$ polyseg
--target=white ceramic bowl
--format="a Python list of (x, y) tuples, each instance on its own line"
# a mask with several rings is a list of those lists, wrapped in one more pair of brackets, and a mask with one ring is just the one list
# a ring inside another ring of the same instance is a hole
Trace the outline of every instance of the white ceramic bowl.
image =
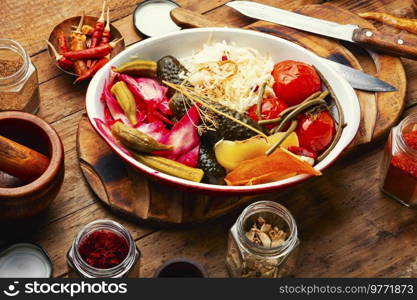
[(94, 119), (98, 118), (104, 121), (104, 109), (100, 97), (105, 81), (108, 77), (110, 66), (118, 66), (130, 60), (135, 56), (147, 60), (157, 60), (166, 55), (172, 55), (180, 58), (191, 54), (193, 50), (198, 49), (211, 37), (215, 41), (233, 42), (240, 46), (256, 48), (262, 53), (270, 53), (274, 62), (290, 59), (304, 62), (315, 66), (326, 78), (340, 100), (347, 126), (343, 130), (340, 140), (326, 158), (317, 164), (315, 168), (322, 171), (338, 158), (343, 151), (352, 141), (359, 127), (360, 119), (360, 107), (355, 93), (351, 86), (340, 76), (328, 66), (313, 53), (291, 42), (270, 35), (249, 30), (226, 28), (203, 28), (199, 29), (188, 29), (141, 41), (129, 47), (115, 57), (93, 77), (88, 88), (86, 98), (86, 108), (89, 119), (94, 128), (110, 146), (116, 154), (133, 167), (154, 179), (170, 185), (196, 192), (200, 192), (219, 195), (237, 195), (258, 194), (269, 191), (277, 190), (303, 181), (312, 176), (306, 175), (300, 175), (280, 181), (252, 186), (226, 186), (192, 182), (159, 172), (137, 161), (113, 146), (107, 138), (101, 134)]

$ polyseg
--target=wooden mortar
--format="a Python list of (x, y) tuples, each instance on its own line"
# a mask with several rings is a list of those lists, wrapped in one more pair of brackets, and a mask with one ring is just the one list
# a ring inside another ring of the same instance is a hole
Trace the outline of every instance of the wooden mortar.
[(0, 112), (0, 135), (41, 153), (48, 157), (50, 161), (49, 165), (46, 170), (40, 177), (33, 181), (26, 184), (16, 178), (0, 172), (0, 218), (2, 221), (6, 220), (30, 217), (40, 212), (48, 206), (58, 193), (63, 183), (65, 169), (64, 164), (64, 153), (62, 144), (58, 135), (50, 125), (38, 117), (27, 113), (15, 111)]

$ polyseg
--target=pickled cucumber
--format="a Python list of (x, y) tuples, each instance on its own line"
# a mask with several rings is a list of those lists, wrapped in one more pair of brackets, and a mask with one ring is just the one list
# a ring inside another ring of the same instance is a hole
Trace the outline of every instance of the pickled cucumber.
[(171, 56), (163, 56), (157, 63), (157, 74), (158, 78), (161, 82), (163, 81), (167, 81), (176, 84), (181, 84), (183, 80), (180, 76), (180, 74), (186, 75), (188, 72), (187, 70), (175, 57)]
[(204, 172), (203, 182), (213, 184), (225, 184), (224, 178), (226, 175), (226, 170), (217, 162), (214, 151), (212, 146), (205, 143), (202, 143), (200, 147), (199, 156), (198, 168), (202, 169)]
[[(215, 116), (216, 130), (208, 130), (203, 133), (203, 138), (213, 145), (221, 139), (234, 140), (244, 140), (256, 135), (255, 132), (240, 124), (239, 124), (232, 120), (221, 115), (210, 113)], [(240, 113), (237, 111), (217, 102), (205, 100), (204, 101), (219, 110), (261, 131), (263, 131), (261, 127), (244, 113)], [(191, 106), (192, 102), (183, 95), (177, 92), (172, 97), (169, 104), (171, 110), (177, 118), (181, 118), (185, 113), (187, 108)], [(209, 110), (208, 108), (200, 107), (200, 109)]]

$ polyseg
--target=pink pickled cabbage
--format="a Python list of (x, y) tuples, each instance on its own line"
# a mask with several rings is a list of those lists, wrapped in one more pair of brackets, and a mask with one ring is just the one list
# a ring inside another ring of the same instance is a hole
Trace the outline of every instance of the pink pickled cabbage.
[(151, 101), (159, 103), (162, 99), (166, 97), (167, 89), (166, 87), (160, 85), (156, 80), (149, 78), (134, 78), (125, 74), (121, 74), (120, 79), (126, 83), (131, 91), (137, 99), (139, 99), (147, 101)]
[(137, 103), (138, 110), (142, 111), (146, 110), (147, 120), (150, 123), (159, 120), (171, 125), (172, 123), (165, 115), (169, 116), (173, 114), (172, 113), (169, 107), (169, 100), (166, 95), (168, 88), (159, 84), (156, 80), (149, 78), (134, 78), (125, 74), (121, 74), (120, 79), (125, 82), (130, 90), (134, 96)]
[(199, 144), (187, 153), (181, 156), (177, 159), (177, 162), (181, 163), (188, 166), (195, 168), (198, 164), (199, 156), (200, 144)]
[(149, 135), (159, 142), (161, 142), (164, 138), (169, 132), (170, 131), (165, 128), (165, 126), (162, 121), (154, 121), (156, 122), (148, 123), (143, 123), (135, 127), (136, 129)]
[[(161, 143), (173, 146), (173, 150), (155, 152), (154, 154), (166, 157), (192, 167), (196, 167), (198, 163), (200, 144), (200, 139), (197, 130), (197, 126), (200, 120), (199, 114), (196, 106), (191, 107), (185, 115), (178, 122), (174, 124), (170, 121), (169, 117), (172, 113), (169, 107), (169, 100), (166, 95), (168, 89), (153, 79), (149, 78), (136, 78), (123, 74), (118, 74), (111, 70), (109, 78), (106, 82), (101, 97), (101, 99), (105, 105), (104, 112), (104, 121), (99, 119), (94, 119), (97, 125), (98, 129), (110, 144), (124, 153), (131, 156), (130, 152), (122, 146), (117, 143), (111, 132), (111, 127), (114, 123), (119, 121), (130, 126), (132, 126), (116, 99), (111, 92), (112, 85), (119, 80), (124, 80), (135, 98), (138, 124), (132, 127), (151, 136), (156, 140)], [(170, 130), (167, 129), (165, 124), (174, 125)]]
[(200, 139), (197, 130), (197, 126), (200, 120), (199, 114), (196, 106), (195, 105), (188, 110), (188, 111), (173, 127), (170, 131), (160, 142), (164, 144), (171, 145), (173, 146), (173, 150), (169, 151), (159, 152), (157, 154), (168, 158), (177, 161), (177, 159), (186, 154), (192, 150), (200, 144)]

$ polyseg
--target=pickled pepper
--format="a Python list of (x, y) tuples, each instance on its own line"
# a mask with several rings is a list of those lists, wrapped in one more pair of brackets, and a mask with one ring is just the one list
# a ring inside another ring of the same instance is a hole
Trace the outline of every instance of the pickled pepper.
[(298, 174), (321, 175), (321, 173), (305, 162), (286, 150), (279, 148), (269, 156), (264, 155), (244, 161), (235, 169), (226, 176), (225, 180), (228, 185), (253, 185), (272, 182), (285, 179), (294, 176)]
[(121, 81), (120, 81), (116, 83), (115, 83), (111, 89), (112, 94), (115, 96), (117, 101), (129, 120), (132, 124), (132, 125), (136, 125), (137, 124), (136, 109), (136, 103), (133, 95), (127, 86), (125, 82)]
[(155, 61), (135, 60), (123, 64), (113, 70), (115, 72), (128, 74), (132, 76), (157, 77), (156, 76), (157, 68), (157, 64)]
[(148, 152), (148, 153), (156, 151), (171, 150), (173, 147), (169, 145), (162, 144), (158, 142), (151, 136), (147, 134), (120, 122), (116, 122), (111, 129), (114, 136), (124, 145), (129, 149), (141, 152)]

